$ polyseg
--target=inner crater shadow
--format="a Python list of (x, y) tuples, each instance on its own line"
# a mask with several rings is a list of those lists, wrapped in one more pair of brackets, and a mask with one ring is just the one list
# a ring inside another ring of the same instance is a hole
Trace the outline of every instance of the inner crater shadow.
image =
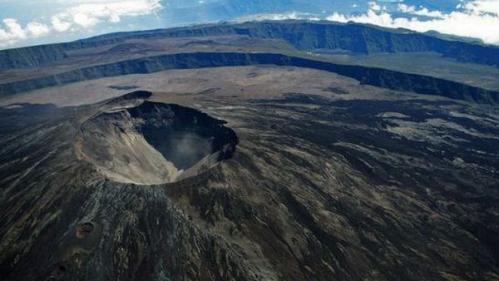
[(186, 170), (194, 166), (207, 156), (217, 153), (216, 161), (220, 161), (231, 157), (237, 143), (237, 137), (234, 131), (224, 126), (225, 122), (213, 118), (208, 115), (197, 110), (172, 104), (165, 105), (149, 102), (145, 102), (142, 106), (130, 109), (130, 113), (133, 118), (140, 118), (144, 120), (139, 129), (148, 143), (161, 153), (165, 158), (174, 164), (177, 169)]

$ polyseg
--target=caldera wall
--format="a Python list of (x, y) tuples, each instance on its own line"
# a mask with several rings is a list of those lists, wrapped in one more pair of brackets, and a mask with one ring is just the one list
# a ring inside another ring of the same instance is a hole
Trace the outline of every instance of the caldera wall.
[(111, 180), (119, 182), (150, 185), (174, 182), (189, 177), (195, 176), (218, 164), (222, 160), (230, 158), (235, 149), (237, 142), (237, 136), (232, 130), (224, 126), (222, 121), (213, 118), (197, 110), (171, 104), (164, 104), (145, 101), (136, 106), (132, 103), (131, 107), (121, 104), (121, 108), (113, 106), (106, 110), (87, 120), (81, 126), (80, 134), (77, 138), (75, 147), (79, 158), (93, 164), (102, 175)]

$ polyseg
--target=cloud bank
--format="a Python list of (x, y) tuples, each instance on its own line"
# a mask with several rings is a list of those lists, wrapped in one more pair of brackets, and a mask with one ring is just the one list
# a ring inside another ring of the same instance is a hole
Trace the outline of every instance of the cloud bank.
[(370, 7), (367, 12), (359, 15), (347, 15), (338, 13), (334, 13), (327, 18), (328, 20), (342, 22), (347, 22), (351, 21), (361, 23), (365, 23), (394, 28), (404, 28), (421, 32), (432, 31), (466, 37), (471, 37), (480, 39), (486, 43), (499, 45), (499, 0), (477, 0), (473, 1), (463, 2), (457, 6), (455, 11), (447, 13), (439, 11), (432, 11), (424, 7), (410, 6), (402, 3), (398, 4), (398, 12), (405, 16), (394, 16), (384, 7), (374, 1), (370, 3)]
[(81, 1), (67, 1), (71, 4), (60, 12), (50, 16), (50, 19), (33, 21), (29, 22), (23, 26), (14, 18), (4, 18), (0, 24), (0, 47), (5, 47), (16, 43), (23, 40), (37, 38), (51, 34), (90, 28), (100, 23), (119, 23), (123, 17), (133, 17), (149, 15), (155, 13), (162, 8), (161, 0), (83, 0)]
[(303, 13), (296, 11), (290, 11), (283, 13), (267, 13), (255, 14), (239, 17), (234, 20), (237, 22), (255, 21), (274, 20), (306, 20), (317, 21), (321, 19), (318, 15), (310, 13)]
[[(324, 19), (341, 22), (354, 22), (365, 23), (394, 28), (404, 28), (421, 32), (433, 31), (460, 36), (477, 38), (486, 43), (499, 45), (499, 0), (463, 0), (452, 10), (438, 10), (418, 5), (410, 5), (401, 0), (367, 0), (362, 4), (356, 0), (341, 0), (351, 2), (350, 6), (355, 7), (354, 11), (348, 9), (332, 11), (324, 10), (315, 14), (297, 10), (284, 13), (265, 13), (242, 16), (233, 20), (240, 21), (274, 19), (272, 20), (297, 19), (319, 20)], [(134, 22), (148, 22), (146, 16), (155, 15), (163, 8), (162, 3), (171, 3), (166, 0), (0, 0), (0, 5), (10, 5), (10, 7), (31, 7), (27, 3), (35, 3), (37, 8), (42, 7), (51, 7), (36, 17), (24, 19), (19, 14), (24, 12), (18, 9), (15, 15), (5, 13), (4, 18), (0, 18), (0, 48), (16, 46), (39, 42), (53, 41), (57, 38), (75, 38), (83, 34), (94, 34), (98, 31), (121, 29)], [(27, 1), (20, 5), (16, 5), (17, 1)], [(205, 1), (199, 0), (197, 4), (202, 5)], [(192, 5), (193, 0), (184, 0)], [(141, 28), (147, 28), (148, 24), (143, 24)]]

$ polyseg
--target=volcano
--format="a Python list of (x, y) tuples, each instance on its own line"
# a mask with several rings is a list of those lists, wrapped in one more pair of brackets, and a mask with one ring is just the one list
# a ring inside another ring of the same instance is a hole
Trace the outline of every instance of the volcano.
[(110, 34), (68, 43), (0, 51), (0, 280), (13, 280), (172, 280), (359, 280), (420, 281), (499, 280), (499, 91), (498, 48), (400, 30), (389, 30), (366, 25), (294, 21), (225, 23), (138, 32)]

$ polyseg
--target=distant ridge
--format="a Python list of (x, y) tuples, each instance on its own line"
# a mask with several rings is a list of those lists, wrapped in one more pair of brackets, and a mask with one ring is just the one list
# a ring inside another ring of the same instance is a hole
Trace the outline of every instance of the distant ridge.
[(413, 52), (436, 52), (444, 56), (466, 62), (489, 65), (499, 67), (499, 47), (441, 38), (440, 36), (397, 29), (390, 29), (367, 25), (352, 23), (346, 24), (322, 21), (318, 22), (300, 21), (265, 21), (261, 22), (229, 23), (204, 25), (132, 32), (113, 33), (76, 41), (65, 43), (11, 49), (0, 51), (0, 70), (35, 67), (65, 59), (68, 51), (115, 44), (130, 39), (140, 38), (144, 39), (153, 38), (200, 37), (218, 35), (244, 35), (255, 38), (274, 39), (283, 39), (299, 50), (340, 49), (359, 54)]

